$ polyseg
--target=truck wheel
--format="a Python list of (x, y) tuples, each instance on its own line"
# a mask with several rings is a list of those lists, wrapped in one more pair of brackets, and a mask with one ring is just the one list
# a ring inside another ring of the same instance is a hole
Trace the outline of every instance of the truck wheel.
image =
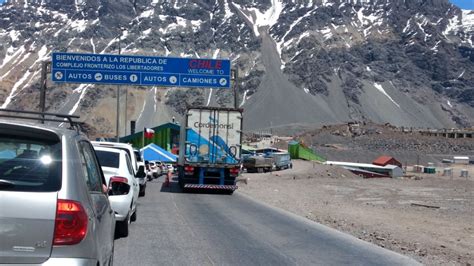
[(235, 192), (233, 190), (229, 190), (225, 192), (225, 194), (230, 195), (231, 195)]

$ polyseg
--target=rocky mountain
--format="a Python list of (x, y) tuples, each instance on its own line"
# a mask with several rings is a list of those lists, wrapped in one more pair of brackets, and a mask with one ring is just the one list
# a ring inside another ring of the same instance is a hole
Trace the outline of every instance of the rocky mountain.
[[(444, 128), (474, 126), (474, 11), (461, 10), (444, 0), (317, 0), (311, 1), (197, 0), (10, 0), (0, 7), (0, 101), (1, 108), (36, 109), (39, 101), (41, 62), (50, 59), (51, 51), (103, 53), (117, 53), (120, 45), (121, 54), (215, 58), (231, 58), (233, 68), (240, 70), (237, 85), (237, 105), (245, 109), (245, 130), (255, 130), (268, 127), (318, 125), (360, 120), (404, 126)], [(180, 116), (188, 105), (234, 106), (232, 90), (147, 87), (125, 87), (121, 86), (121, 121), (137, 120), (137, 128), (154, 125)], [(79, 114), (89, 125), (92, 135), (115, 135), (116, 86), (77, 84), (55, 84), (48, 80), (47, 107), (49, 111)]]

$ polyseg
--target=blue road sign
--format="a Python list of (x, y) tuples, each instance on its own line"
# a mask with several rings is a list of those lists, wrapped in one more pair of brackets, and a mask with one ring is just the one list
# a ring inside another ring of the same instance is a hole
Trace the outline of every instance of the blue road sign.
[(75, 83), (114, 84), (161, 86), (202, 87), (230, 88), (230, 60), (164, 57), (137, 56), (123, 55), (99, 54), (63, 53), (52, 53), (52, 78), (53, 82)]

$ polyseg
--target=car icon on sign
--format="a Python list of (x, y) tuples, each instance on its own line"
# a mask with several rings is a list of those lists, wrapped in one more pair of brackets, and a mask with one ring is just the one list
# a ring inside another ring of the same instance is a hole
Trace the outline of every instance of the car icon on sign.
[(101, 81), (103, 77), (101, 73), (96, 73), (94, 77), (96, 81)]
[(54, 72), (56, 73), (54, 74), (56, 79), (59, 80), (61, 80), (63, 77), (63, 73), (59, 71), (56, 71), (58, 72)]

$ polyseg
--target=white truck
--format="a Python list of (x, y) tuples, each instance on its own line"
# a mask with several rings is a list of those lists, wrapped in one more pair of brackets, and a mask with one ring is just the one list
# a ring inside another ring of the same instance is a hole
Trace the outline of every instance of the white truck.
[(178, 180), (180, 185), (184, 190), (193, 189), (214, 189), (223, 190), (230, 194), (237, 188), (236, 183), (236, 179), (240, 172), (241, 156), (242, 128), (242, 109), (221, 108), (211, 107), (196, 107), (188, 109), (181, 127), (178, 166)]

